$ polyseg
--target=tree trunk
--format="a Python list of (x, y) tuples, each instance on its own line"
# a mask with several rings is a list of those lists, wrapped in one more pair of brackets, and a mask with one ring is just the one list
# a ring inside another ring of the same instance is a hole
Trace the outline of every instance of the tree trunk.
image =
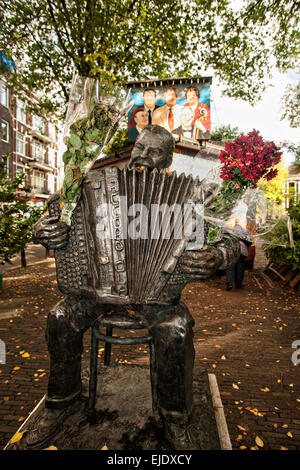
[(21, 252), (21, 266), (25, 268), (26, 266), (27, 268), (26, 256), (25, 249), (22, 249)]

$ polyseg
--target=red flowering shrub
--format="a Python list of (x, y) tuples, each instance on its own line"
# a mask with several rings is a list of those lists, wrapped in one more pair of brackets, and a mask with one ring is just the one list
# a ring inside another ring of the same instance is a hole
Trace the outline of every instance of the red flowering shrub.
[(254, 130), (246, 135), (243, 134), (239, 137), (235, 139), (232, 143), (228, 142), (225, 143), (225, 149), (220, 153), (219, 158), (223, 165), (220, 175), (223, 180), (234, 182), (237, 191), (248, 187), (253, 188), (257, 187), (257, 182), (262, 178), (269, 180), (273, 179), (277, 174), (277, 169), (272, 168), (280, 162), (282, 152), (279, 152), (280, 148), (275, 146), (274, 142), (265, 142), (258, 131)]

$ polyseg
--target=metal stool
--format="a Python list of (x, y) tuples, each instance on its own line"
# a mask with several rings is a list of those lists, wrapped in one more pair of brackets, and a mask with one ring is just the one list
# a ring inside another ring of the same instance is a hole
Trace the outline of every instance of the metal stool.
[[(157, 401), (154, 369), (154, 362), (155, 358), (154, 351), (154, 347), (151, 335), (139, 337), (131, 337), (123, 338), (112, 336), (113, 328), (136, 330), (137, 329), (144, 329), (148, 327), (140, 319), (132, 317), (127, 314), (112, 314), (96, 321), (92, 327), (91, 342), (90, 370), (88, 411), (92, 414), (95, 410), (95, 406), (97, 385), (97, 372), (98, 342), (103, 340), (105, 344), (104, 364), (108, 366), (110, 362), (111, 346), (113, 344), (125, 345), (146, 344), (148, 343), (150, 347), (150, 367), (152, 394), (152, 405), (153, 413), (157, 415)], [(106, 335), (102, 334), (99, 330), (100, 327), (106, 327)]]

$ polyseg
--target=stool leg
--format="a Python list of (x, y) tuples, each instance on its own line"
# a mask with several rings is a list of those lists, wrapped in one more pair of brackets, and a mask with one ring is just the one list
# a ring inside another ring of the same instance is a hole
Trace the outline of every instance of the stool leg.
[(157, 376), (155, 362), (155, 356), (154, 343), (151, 341), (149, 345), (150, 351), (150, 373), (151, 379), (152, 399), (152, 409), (154, 416), (158, 416), (158, 408), (157, 387)]
[(97, 385), (97, 368), (98, 346), (98, 341), (94, 333), (94, 328), (96, 327), (92, 327), (91, 338), (91, 346), (90, 363), (90, 367), (89, 390), (89, 400), (88, 407), (89, 411), (93, 411), (95, 409), (95, 405)]
[[(111, 350), (111, 344), (109, 343), (105, 343), (105, 349), (104, 360), (104, 364), (107, 366), (109, 366), (110, 362)], [(106, 330), (106, 335), (108, 336), (112, 336), (113, 327), (107, 327)]]

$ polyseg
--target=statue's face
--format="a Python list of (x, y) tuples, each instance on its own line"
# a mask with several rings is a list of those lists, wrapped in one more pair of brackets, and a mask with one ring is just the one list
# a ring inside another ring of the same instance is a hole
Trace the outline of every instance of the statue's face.
[(159, 169), (166, 168), (170, 165), (172, 158), (172, 152), (170, 152), (170, 147), (167, 142), (167, 139), (172, 139), (171, 133), (169, 137), (162, 133), (154, 133), (146, 127), (142, 131), (139, 135), (136, 141), (133, 149), (129, 166), (142, 169), (146, 168), (151, 169), (155, 168)]

